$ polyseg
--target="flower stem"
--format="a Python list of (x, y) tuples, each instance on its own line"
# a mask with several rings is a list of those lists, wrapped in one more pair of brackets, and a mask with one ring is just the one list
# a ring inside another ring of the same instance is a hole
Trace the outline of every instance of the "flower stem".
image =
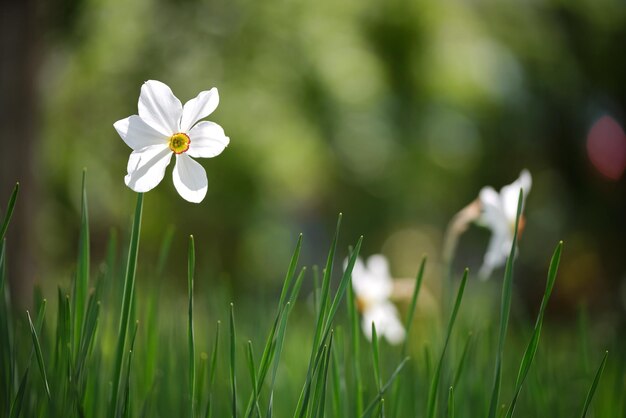
[(123, 298), (115, 360), (115, 366), (113, 379), (112, 398), (110, 406), (114, 408), (108, 416), (116, 417), (119, 410), (119, 389), (121, 382), (121, 375), (124, 352), (131, 312), (135, 283), (138, 250), (141, 225), (143, 201), (143, 193), (138, 193), (133, 224), (131, 233), (129, 250), (126, 269)]

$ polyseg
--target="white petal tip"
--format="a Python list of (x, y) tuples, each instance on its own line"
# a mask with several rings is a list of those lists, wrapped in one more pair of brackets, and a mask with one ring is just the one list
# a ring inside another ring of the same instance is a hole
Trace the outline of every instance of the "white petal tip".
[(206, 196), (207, 192), (207, 188), (199, 191), (193, 195), (182, 195), (181, 193), (181, 197), (188, 202), (198, 204), (202, 202)]

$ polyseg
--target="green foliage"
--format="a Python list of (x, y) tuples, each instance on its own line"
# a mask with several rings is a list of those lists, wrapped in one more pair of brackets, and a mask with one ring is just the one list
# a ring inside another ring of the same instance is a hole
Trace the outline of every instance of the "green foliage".
[[(196, 285), (205, 281), (196, 271), (196, 249), (194, 238), (189, 236), (187, 262), (187, 309), (180, 309), (175, 299), (141, 287), (133, 298), (135, 272), (140, 264), (138, 254), (143, 197), (139, 194), (130, 240), (125, 275), (116, 267), (117, 244), (111, 240), (105, 272), (92, 282), (78, 333), (74, 296), (61, 287), (57, 288), (56, 309), (46, 317), (47, 300), (36, 296), (37, 316), (11, 314), (5, 286), (6, 258), (4, 243), (0, 244), (0, 313), (2, 360), (2, 407), (6, 417), (69, 417), (120, 418), (174, 416), (292, 417), (436, 417), (444, 414), (436, 405), (447, 397), (446, 417), (455, 417), (461, 412), (475, 416), (489, 415), (485, 402), (491, 389), (483, 377), (493, 363), (493, 340), (501, 341), (508, 328), (501, 324), (495, 331), (490, 317), (476, 317), (471, 308), (486, 301), (470, 291), (486, 284), (477, 282), (468, 287), (468, 270), (463, 274), (446, 328), (416, 320), (421, 314), (418, 298), (424, 284), (426, 258), (422, 259), (406, 309), (407, 341), (397, 348), (380, 340), (374, 323), (371, 343), (362, 336), (356, 300), (351, 284), (351, 274), (362, 244), (362, 236), (348, 252), (346, 266), (335, 283), (333, 269), (339, 252), (340, 215), (321, 279), (308, 284), (305, 268), (299, 264), (303, 246), (303, 235), (298, 236), (274, 311), (268, 311), (261, 297), (238, 299), (237, 327), (234, 303), (224, 304), (228, 294), (213, 285), (209, 307), (196, 294)], [(513, 385), (512, 401), (504, 406), (511, 416), (514, 410), (523, 416), (572, 416), (578, 414), (575, 394), (584, 390), (572, 376), (586, 373), (586, 367), (577, 354), (565, 349), (547, 332), (550, 351), (540, 351), (539, 334), (550, 324), (545, 322), (547, 304), (554, 287), (563, 243), (558, 245), (552, 257), (545, 291), (533, 331), (519, 366), (503, 361), (503, 342), (496, 352), (503, 382)], [(600, 385), (608, 361), (605, 355), (588, 391), (581, 415), (586, 417), (595, 394), (595, 417), (623, 416), (620, 385)], [(512, 257), (505, 273), (501, 320), (507, 320), (511, 304)], [(229, 315), (227, 341), (220, 339), (220, 322), (208, 318)], [(315, 304), (300, 303), (302, 288), (319, 296)], [(608, 368), (606, 380), (624, 373), (624, 361)], [(432, 361), (433, 346), (428, 342), (443, 338), (443, 346), (436, 361)], [(581, 337), (565, 331), (560, 344), (574, 345)], [(168, 248), (176, 239), (170, 231), (164, 235), (162, 248)], [(89, 262), (89, 253), (80, 245), (78, 263)], [(265, 341), (260, 358), (255, 353), (253, 341)], [(544, 392), (555, 397), (557, 404), (543, 402)], [(161, 251), (160, 259), (167, 259), (167, 249)], [(32, 374), (35, 367), (40, 371), (37, 380)], [(446, 394), (439, 392), (440, 386), (449, 388)], [(590, 349), (597, 349), (589, 335)], [(520, 396), (522, 384), (527, 390)]]

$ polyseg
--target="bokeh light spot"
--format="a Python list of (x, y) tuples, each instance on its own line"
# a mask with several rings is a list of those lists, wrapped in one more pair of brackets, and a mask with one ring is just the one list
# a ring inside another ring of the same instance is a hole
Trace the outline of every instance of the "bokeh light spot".
[(591, 161), (594, 166), (601, 174), (610, 179), (615, 180), (619, 179), (622, 175), (626, 167), (626, 135), (620, 125), (611, 116), (603, 116), (594, 123), (587, 136), (587, 152)]

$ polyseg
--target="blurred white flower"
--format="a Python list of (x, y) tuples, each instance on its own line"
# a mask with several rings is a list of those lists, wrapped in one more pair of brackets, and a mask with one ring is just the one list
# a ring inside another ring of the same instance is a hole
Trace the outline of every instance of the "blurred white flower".
[[(523, 188), (523, 202), (525, 202), (532, 184), (532, 179), (528, 170), (523, 170), (520, 174), (519, 178), (512, 183), (503, 187), (499, 193), (489, 186), (483, 188), (480, 192), (478, 200), (480, 204), (480, 214), (476, 222), (490, 229), (492, 234), (479, 275), (483, 279), (488, 279), (493, 270), (504, 265), (512, 247), (519, 194)], [(523, 228), (524, 221), (523, 215), (520, 219), (520, 232)]]
[(358, 308), (362, 316), (362, 331), (370, 341), (372, 337), (372, 321), (376, 327), (377, 334), (386, 338), (389, 343), (397, 344), (403, 341), (405, 337), (405, 330), (399, 318), (398, 312), (394, 304), (389, 301), (394, 285), (391, 277), (387, 260), (383, 255), (373, 255), (368, 258), (366, 265), (359, 257), (356, 261), (352, 273), (352, 283)]
[(208, 182), (204, 168), (192, 158), (210, 158), (219, 155), (229, 143), (229, 139), (218, 124), (207, 121), (197, 122), (211, 114), (218, 107), (219, 99), (217, 88), (200, 92), (196, 98), (190, 100), (183, 106), (166, 84), (152, 79), (142, 85), (138, 106), (138, 114), (115, 122), (114, 127), (127, 145), (133, 150), (129, 158), (125, 180), (127, 186), (137, 192), (146, 192), (157, 186), (163, 178), (172, 155), (176, 155), (176, 162), (173, 172), (173, 179), (176, 190), (185, 200), (196, 203), (202, 202), (206, 194)]

